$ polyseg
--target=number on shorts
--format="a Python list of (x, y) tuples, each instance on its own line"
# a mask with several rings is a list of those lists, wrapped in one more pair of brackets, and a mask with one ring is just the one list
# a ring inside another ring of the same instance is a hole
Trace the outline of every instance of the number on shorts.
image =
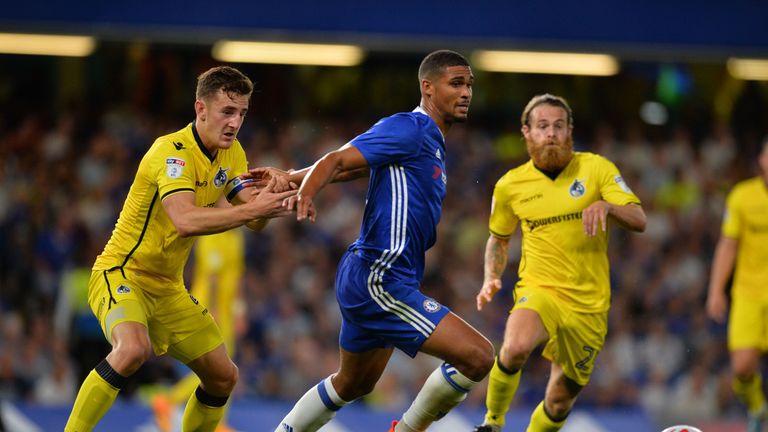
[(575, 368), (586, 371), (588, 368), (587, 364), (592, 361), (595, 355), (595, 348), (588, 346), (584, 346), (582, 349), (588, 353), (586, 357), (576, 363)]

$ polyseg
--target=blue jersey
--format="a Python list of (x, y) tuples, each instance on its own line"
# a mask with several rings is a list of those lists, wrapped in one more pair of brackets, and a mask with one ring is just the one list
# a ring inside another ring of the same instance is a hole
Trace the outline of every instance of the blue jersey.
[(370, 175), (363, 220), (359, 237), (350, 247), (358, 256), (380, 268), (384, 278), (413, 279), (420, 281), (423, 276), (425, 253), (435, 242), (437, 225), (441, 215), (442, 202), (446, 194), (445, 147), (444, 137), (436, 124), (420, 107), (412, 112), (400, 113), (382, 119), (367, 131), (349, 142), (360, 151), (370, 165)]

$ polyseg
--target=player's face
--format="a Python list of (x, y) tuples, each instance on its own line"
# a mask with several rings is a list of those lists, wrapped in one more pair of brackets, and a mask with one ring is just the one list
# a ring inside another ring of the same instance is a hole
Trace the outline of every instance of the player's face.
[(216, 94), (205, 100), (197, 100), (195, 105), (197, 114), (196, 127), (204, 144), (212, 154), (217, 150), (231, 147), (243, 122), (249, 106), (250, 95), (241, 95), (231, 92), (226, 92), (219, 90)]
[(437, 109), (441, 116), (448, 125), (457, 122), (464, 122), (467, 120), (468, 112), (473, 93), (472, 88), (474, 77), (470, 67), (466, 66), (451, 66), (445, 68), (444, 73), (437, 78), (433, 83), (433, 89), (434, 93), (432, 99)]
[(565, 167), (570, 161), (573, 155), (572, 127), (569, 123), (567, 111), (561, 107), (545, 104), (537, 105), (530, 113), (528, 124), (522, 127), (522, 131), (526, 139), (528, 153), (538, 168), (549, 171), (556, 171)]

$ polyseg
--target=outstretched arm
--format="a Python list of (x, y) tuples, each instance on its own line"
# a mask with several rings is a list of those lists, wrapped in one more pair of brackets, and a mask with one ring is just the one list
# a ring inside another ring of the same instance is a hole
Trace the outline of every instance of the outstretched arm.
[(484, 259), (484, 278), (483, 285), (476, 298), (477, 304), (477, 308), (480, 312), (485, 304), (489, 303), (502, 286), (501, 278), (506, 268), (508, 260), (508, 251), (509, 239), (500, 238), (491, 234), (488, 239), (486, 245)]
[[(272, 167), (258, 167), (250, 169), (248, 173), (242, 177), (256, 179), (256, 187), (262, 187), (270, 178), (278, 178), (279, 180), (277, 191), (287, 190), (289, 184), (293, 184), (297, 185), (301, 184), (306, 176), (312, 168), (311, 166), (298, 170), (284, 170)], [(330, 182), (345, 182), (369, 176), (369, 168), (366, 164), (366, 166), (354, 169), (338, 169), (334, 172)], [(338, 149), (339, 151), (353, 146), (348, 143)]]
[[(299, 221), (309, 218), (314, 223), (316, 215), (313, 200), (317, 193), (334, 178), (338, 172), (349, 172), (368, 168), (368, 162), (356, 147), (349, 145), (328, 153), (315, 163), (309, 170), (304, 177), (295, 199), (297, 217)], [(292, 208), (294, 199), (289, 199), (289, 208)]]
[(246, 224), (256, 219), (284, 216), (290, 214), (291, 210), (284, 205), (284, 200), (295, 195), (295, 190), (278, 193), (274, 191), (276, 181), (272, 179), (267, 186), (241, 205), (226, 207), (216, 207), (210, 208), (197, 206), (195, 202), (195, 196), (193, 192), (179, 192), (165, 198), (162, 202), (164, 209), (176, 228), (179, 236), (184, 237), (217, 233)]

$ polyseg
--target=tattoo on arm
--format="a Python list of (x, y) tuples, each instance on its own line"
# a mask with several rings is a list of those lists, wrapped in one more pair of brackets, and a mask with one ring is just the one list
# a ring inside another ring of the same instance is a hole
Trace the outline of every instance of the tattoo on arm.
[(497, 279), (501, 277), (506, 267), (508, 258), (508, 239), (501, 239), (494, 237), (490, 237), (488, 241), (485, 253), (485, 264), (484, 268), (485, 272), (485, 279)]

